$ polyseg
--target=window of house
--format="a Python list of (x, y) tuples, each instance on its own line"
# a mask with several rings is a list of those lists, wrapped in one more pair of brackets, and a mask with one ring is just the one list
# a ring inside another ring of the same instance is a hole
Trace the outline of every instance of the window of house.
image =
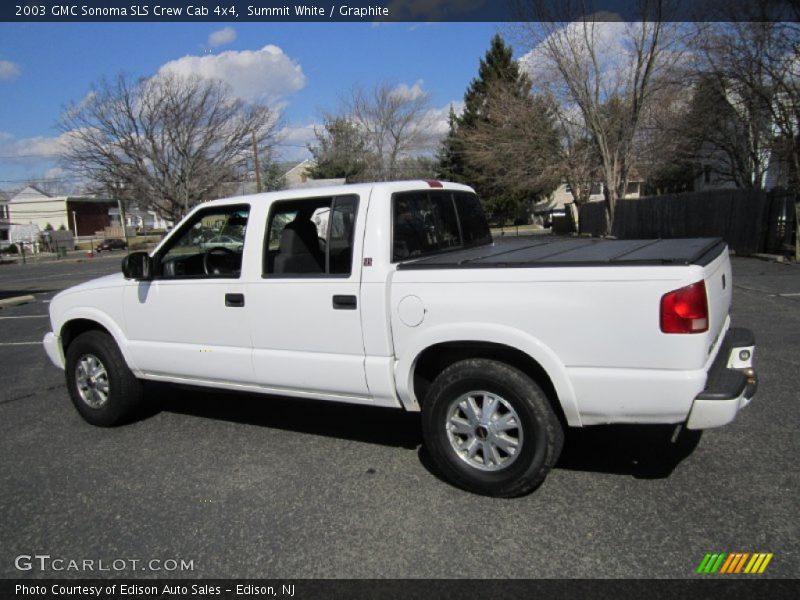
[(268, 220), (267, 235), (265, 242), (263, 274), (267, 277), (347, 277), (352, 273), (353, 255), (353, 241), (358, 200), (356, 195), (304, 199), (278, 202), (272, 206)]
[(160, 252), (156, 258), (156, 273), (159, 278), (198, 278), (209, 277), (238, 278), (240, 274), (249, 207), (245, 205), (235, 205), (205, 209), (195, 214)]

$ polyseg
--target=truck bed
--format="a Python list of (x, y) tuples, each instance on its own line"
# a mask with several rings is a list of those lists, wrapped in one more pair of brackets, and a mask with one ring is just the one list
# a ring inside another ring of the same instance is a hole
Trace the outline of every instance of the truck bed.
[(466, 249), (446, 251), (425, 258), (407, 260), (397, 264), (400, 270), (428, 269), (489, 268), (505, 267), (510, 268), (553, 267), (680, 265), (696, 264), (703, 266), (710, 263), (723, 249), (726, 243), (720, 238), (696, 238), (641, 240), (621, 240), (524, 236), (497, 239), (491, 244)]

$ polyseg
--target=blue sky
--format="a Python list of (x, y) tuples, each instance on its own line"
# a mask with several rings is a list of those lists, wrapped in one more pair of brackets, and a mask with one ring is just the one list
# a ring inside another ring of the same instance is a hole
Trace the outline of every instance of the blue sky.
[[(239, 95), (252, 98), (260, 93), (281, 106), (286, 138), (282, 151), (286, 159), (302, 157), (313, 124), (319, 123), (322, 111), (335, 109), (340, 98), (355, 85), (371, 86), (381, 81), (421, 87), (430, 94), (432, 106), (445, 114), (450, 103), (461, 100), (495, 32), (505, 33), (502, 23), (395, 23), (376, 26), (366, 23), (252, 23), (240, 24), (210, 23), (26, 23), (22, 24), (0, 23), (0, 189), (18, 188), (26, 177), (64, 177), (53, 157), (58, 144), (55, 125), (64, 106), (85, 96), (93, 82), (123, 72), (146, 77), (165, 67), (181, 71), (202, 71), (229, 77)], [(529, 49), (519, 48), (516, 55)]]

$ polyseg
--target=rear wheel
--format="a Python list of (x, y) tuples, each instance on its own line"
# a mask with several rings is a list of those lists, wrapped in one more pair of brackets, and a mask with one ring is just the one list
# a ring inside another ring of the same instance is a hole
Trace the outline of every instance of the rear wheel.
[(503, 497), (519, 496), (531, 491), (540, 485), (556, 462), (563, 446), (563, 429), (546, 396), (532, 379), (516, 368), (489, 359), (470, 359), (453, 364), (442, 372), (433, 383), (424, 401), (422, 412), (423, 435), (426, 447), (436, 463), (449, 480), (460, 487), (480, 494)]
[(72, 401), (78, 411), (87, 422), (99, 426), (114, 426), (131, 419), (142, 404), (142, 385), (129, 369), (116, 344), (112, 337), (104, 332), (93, 330), (79, 335), (69, 346), (66, 353), (66, 363), (65, 367), (67, 384)]

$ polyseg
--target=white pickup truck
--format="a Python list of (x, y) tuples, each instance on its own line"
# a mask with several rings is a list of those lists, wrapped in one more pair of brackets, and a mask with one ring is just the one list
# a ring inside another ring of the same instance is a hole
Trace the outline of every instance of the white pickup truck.
[(141, 379), (422, 411), (423, 440), (432, 457), (451, 482), (475, 492), (499, 496), (521, 495), (539, 486), (560, 455), (564, 428), (610, 423), (671, 423), (699, 430), (728, 424), (753, 395), (758, 382), (752, 366), (755, 339), (748, 330), (730, 328), (731, 268), (726, 245), (718, 239), (624, 241), (530, 236), (494, 242), (477, 196), (469, 186), (433, 181), (408, 181), (276, 192), (218, 200), (197, 206), (151, 254), (137, 251), (124, 258), (121, 272), (62, 291), (50, 302), (51, 329), (43, 343), (52, 363), (65, 370), (71, 400), (86, 421), (111, 427), (131, 418), (142, 398)]

